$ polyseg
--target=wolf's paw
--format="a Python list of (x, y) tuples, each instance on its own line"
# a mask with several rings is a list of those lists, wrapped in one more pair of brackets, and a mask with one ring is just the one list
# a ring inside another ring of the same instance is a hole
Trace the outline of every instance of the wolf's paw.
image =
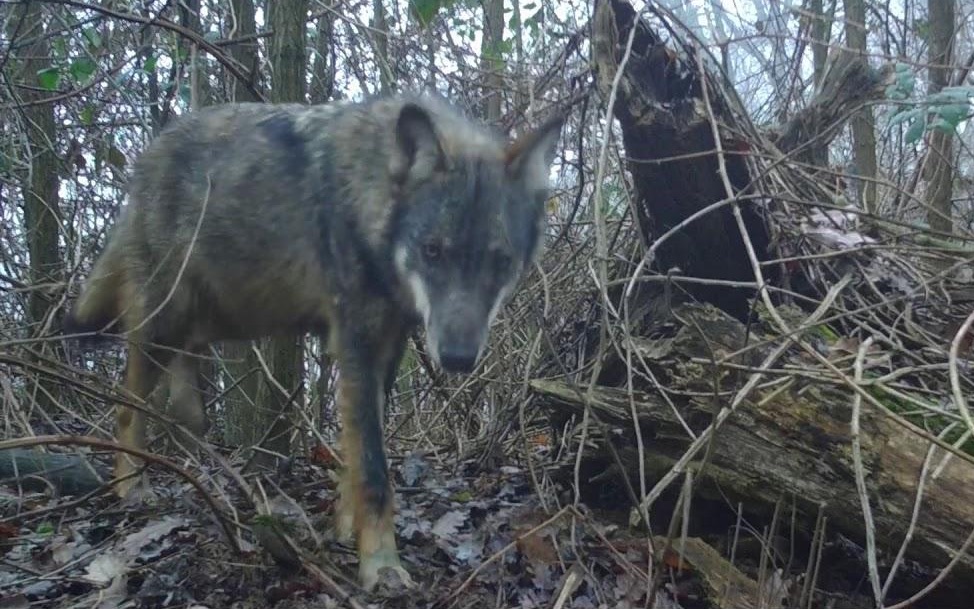
[(133, 478), (130, 478), (116, 485), (116, 493), (121, 499), (123, 504), (131, 506), (152, 504), (157, 501), (158, 496), (149, 484), (148, 477), (144, 474)]
[(396, 550), (381, 550), (368, 556), (362, 557), (360, 561), (359, 574), (362, 587), (368, 592), (373, 591), (380, 582), (386, 587), (393, 590), (402, 588), (409, 589), (415, 588), (416, 584), (407, 571), (402, 567), (397, 554)]

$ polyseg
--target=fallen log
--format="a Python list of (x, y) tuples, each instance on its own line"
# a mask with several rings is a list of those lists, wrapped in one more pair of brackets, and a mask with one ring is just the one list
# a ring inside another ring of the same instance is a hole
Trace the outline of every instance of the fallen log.
[[(865, 545), (864, 519), (855, 477), (851, 436), (852, 394), (836, 379), (802, 379), (800, 353), (777, 369), (778, 375), (790, 377), (753, 392), (715, 433), (712, 445), (690, 464), (699, 496), (740, 501), (751, 513), (770, 513), (778, 501), (793, 502), (804, 529), (811, 532), (820, 508), (834, 530), (859, 543)], [(633, 391), (600, 385), (592, 391), (554, 380), (534, 380), (530, 385), (553, 415), (553, 426), (560, 430), (568, 418), (583, 412), (585, 403), (608, 429), (632, 488), (638, 489), (640, 467), (631, 413), (635, 410), (645, 448), (644, 469), (651, 485), (675, 464), (696, 437), (709, 425), (724, 398), (706, 394), (716, 389), (722, 396), (735, 389), (744, 376), (740, 367), (714, 364), (725, 354), (736, 352), (747, 340), (744, 326), (711, 306), (678, 306), (675, 317), (688, 322), (662, 338), (630, 338), (632, 359), (651, 369), (668, 395), (641, 387)], [(902, 544), (910, 536), (905, 556), (937, 571), (951, 561), (974, 527), (974, 466), (969, 459), (951, 455), (864, 403), (862, 408), (860, 441), (881, 569), (888, 569)], [(974, 593), (974, 557), (961, 556), (948, 582)], [(614, 461), (596, 450), (585, 457), (602, 461), (591, 469), (604, 472)], [(909, 529), (920, 484), (923, 498), (916, 512), (915, 530)], [(733, 363), (751, 367), (761, 353), (754, 353)]]
[(21, 487), (34, 491), (44, 491), (52, 488), (62, 495), (82, 495), (93, 491), (104, 485), (105, 472), (97, 469), (95, 465), (76, 454), (48, 453), (30, 449), (10, 449), (0, 451), (0, 479), (6, 487)]

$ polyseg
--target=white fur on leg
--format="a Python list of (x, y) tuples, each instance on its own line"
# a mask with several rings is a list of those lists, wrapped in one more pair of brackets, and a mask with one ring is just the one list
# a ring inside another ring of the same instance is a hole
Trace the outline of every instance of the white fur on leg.
[(352, 544), (355, 540), (355, 529), (354, 524), (355, 516), (351, 493), (351, 486), (348, 481), (348, 474), (344, 472), (339, 481), (338, 487), (339, 495), (335, 511), (336, 515), (336, 533), (338, 540), (343, 543)]
[[(362, 532), (368, 538), (359, 544), (360, 552), (359, 576), (362, 587), (367, 591), (372, 591), (379, 582), (384, 572), (397, 576), (400, 584), (408, 589), (417, 586), (408, 572), (402, 567), (395, 544), (394, 533), (390, 528), (376, 535), (376, 529), (370, 528)], [(374, 550), (368, 546), (378, 545)]]

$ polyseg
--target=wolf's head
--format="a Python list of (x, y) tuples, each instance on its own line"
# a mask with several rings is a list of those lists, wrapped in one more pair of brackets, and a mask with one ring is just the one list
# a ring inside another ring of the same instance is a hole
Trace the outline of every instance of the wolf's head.
[(474, 141), (483, 141), (483, 134), (470, 128), (470, 152), (465, 152), (464, 133), (440, 133), (432, 116), (419, 105), (407, 104), (400, 111), (396, 127), (396, 146), (391, 158), (390, 173), (398, 201), (392, 252), (397, 275), (411, 295), (416, 312), (424, 320), (428, 350), (439, 365), (449, 372), (471, 372), (476, 365), (486, 344), (489, 325), (538, 251), (544, 220), (544, 206), (549, 190), (548, 173), (564, 118), (558, 117), (506, 146), (498, 143), (492, 152), (489, 146), (474, 145)]

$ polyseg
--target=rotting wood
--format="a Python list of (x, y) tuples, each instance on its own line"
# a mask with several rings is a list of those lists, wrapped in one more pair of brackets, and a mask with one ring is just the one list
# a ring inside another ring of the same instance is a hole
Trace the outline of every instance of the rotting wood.
[[(597, 89), (605, 101), (615, 91), (614, 117), (620, 122), (627, 169), (632, 176), (635, 195), (631, 209), (646, 247), (667, 232), (708, 207), (716, 206), (655, 246), (654, 267), (663, 274), (675, 268), (687, 276), (744, 283), (754, 279), (746, 248), (729, 203), (739, 204), (748, 236), (760, 261), (772, 258), (774, 228), (768, 224), (768, 200), (756, 187), (759, 172), (747, 156), (757, 150), (772, 150), (796, 172), (814, 174), (826, 170), (827, 159), (815, 158), (814, 150), (825, 150), (858, 106), (882, 98), (893, 71), (887, 66), (875, 70), (862, 58), (843, 53), (834, 54), (815, 98), (783, 124), (759, 129), (751, 125), (734, 94), (720, 76), (706, 72), (718, 66), (689, 45), (667, 44), (626, 0), (598, 0), (593, 21), (592, 54)], [(707, 284), (693, 286), (687, 291), (696, 299), (714, 304), (739, 319), (746, 319), (754, 290)], [(832, 203), (836, 196), (835, 179), (824, 180), (813, 197)], [(727, 180), (734, 192), (727, 193), (718, 162), (718, 150), (722, 151)], [(763, 270), (768, 281), (777, 283), (781, 269), (774, 265)], [(715, 143), (711, 123), (717, 121), (722, 141)], [(632, 33), (631, 53), (625, 52)]]
[[(805, 529), (810, 530), (821, 505), (833, 528), (859, 543), (864, 539), (862, 512), (856, 489), (850, 443), (851, 393), (836, 383), (793, 376), (787, 389), (779, 384), (752, 395), (718, 431), (705, 468), (697, 458), (692, 465), (700, 497), (741, 501), (751, 512), (769, 512), (777, 501), (795, 502)], [(619, 388), (602, 386), (593, 391), (589, 406), (601, 421), (619, 433), (612, 438), (634, 488), (639, 488), (639, 465), (630, 412), (634, 402), (646, 450), (644, 467), (651, 481), (669, 470), (691, 442), (683, 423), (698, 434), (712, 421), (714, 398), (705, 395), (716, 387), (725, 392), (735, 389), (739, 371), (709, 363), (736, 351), (745, 341), (745, 327), (711, 307), (681, 306), (676, 311), (678, 318), (693, 321), (661, 339), (632, 338), (633, 359), (649, 366), (671, 394), (669, 402), (640, 386), (631, 393)], [(929, 443), (868, 407), (862, 411), (862, 447), (881, 558), (892, 561), (907, 532)], [(947, 564), (974, 525), (974, 467), (959, 458), (944, 460), (945, 451), (937, 449), (928, 472), (940, 468), (937, 477), (924, 480), (923, 502), (906, 556), (936, 570)], [(533, 380), (530, 385), (557, 420), (582, 412), (585, 391), (558, 380)], [(950, 579), (952, 587), (974, 581), (974, 556), (963, 557)], [(749, 367), (761, 353), (752, 353), (728, 363)], [(591, 459), (605, 458), (606, 466), (594, 470), (610, 469), (612, 460), (593, 450)], [(782, 365), (800, 369), (801, 354)]]
[[(692, 58), (676, 55), (642, 19), (636, 21), (631, 52), (619, 80), (613, 112), (621, 127), (628, 171), (632, 174), (636, 195), (632, 210), (646, 244), (700, 210), (727, 198), (720, 175), (710, 123), (702, 107), (702, 86)], [(746, 282), (752, 278), (744, 247), (727, 206), (696, 219), (658, 248), (656, 265), (663, 273), (675, 267), (689, 276)], [(597, 88), (606, 101), (618, 75), (636, 13), (626, 1), (599, 0), (593, 21), (593, 57)], [(739, 318), (746, 316), (751, 292), (703, 285), (690, 290), (699, 299), (716, 304)], [(744, 157), (733, 154), (726, 159), (730, 181), (739, 194), (745, 194), (750, 180)], [(762, 217), (750, 204), (743, 209), (748, 229), (759, 250), (767, 249), (768, 235)], [(719, 87), (708, 86), (717, 118), (730, 113), (728, 105), (718, 94)]]

